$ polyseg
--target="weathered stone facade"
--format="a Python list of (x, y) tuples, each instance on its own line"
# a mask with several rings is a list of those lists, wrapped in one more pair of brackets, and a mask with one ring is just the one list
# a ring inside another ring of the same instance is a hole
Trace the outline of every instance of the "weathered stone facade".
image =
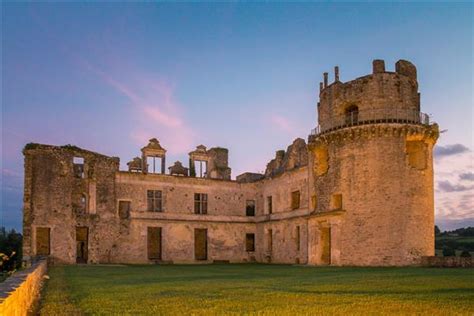
[(319, 265), (363, 265), (378, 266), (419, 264), (422, 256), (431, 256), (434, 252), (433, 161), (432, 150), (438, 136), (438, 126), (421, 113), (415, 66), (405, 60), (396, 63), (396, 72), (387, 72), (383, 61), (376, 60), (373, 74), (344, 83), (339, 81), (339, 70), (336, 66), (335, 82), (329, 85), (326, 72), (321, 87), (318, 109), (319, 126), (311, 132), (307, 143), (302, 139), (297, 139), (285, 150), (278, 150), (274, 159), (270, 161), (264, 174), (245, 173), (231, 181), (227, 148), (208, 148), (201, 145), (189, 154), (189, 167), (177, 161), (166, 174), (166, 151), (155, 138), (141, 150), (141, 155), (128, 163), (128, 171), (119, 171), (119, 160), (72, 146), (57, 146), (30, 144), (25, 146), (24, 251), (25, 256), (48, 255), (57, 263), (149, 263), (250, 262), (295, 263)]

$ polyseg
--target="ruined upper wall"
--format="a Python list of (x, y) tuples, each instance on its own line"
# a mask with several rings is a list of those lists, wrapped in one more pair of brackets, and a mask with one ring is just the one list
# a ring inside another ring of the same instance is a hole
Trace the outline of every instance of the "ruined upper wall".
[(343, 122), (349, 118), (345, 117), (349, 112), (356, 108), (358, 119), (367, 119), (372, 116), (379, 118), (385, 118), (389, 116), (396, 118), (402, 118), (414, 116), (420, 111), (420, 99), (418, 91), (418, 86), (416, 68), (410, 61), (400, 60), (395, 64), (395, 72), (390, 72), (385, 70), (385, 65), (383, 60), (373, 60), (373, 73), (347, 82), (343, 82), (339, 81), (339, 71), (337, 67), (335, 73), (335, 82), (328, 85), (327, 73), (324, 74), (324, 83), (321, 83), (320, 100), (318, 104), (318, 122), (323, 128), (337, 120)]
[(270, 161), (267, 165), (265, 173), (265, 177), (271, 177), (280, 174), (284, 173), (286, 171), (305, 166), (308, 164), (308, 153), (305, 141), (300, 138), (296, 138), (292, 144), (293, 145), (288, 146), (287, 151), (282, 150), (276, 151), (276, 157)]

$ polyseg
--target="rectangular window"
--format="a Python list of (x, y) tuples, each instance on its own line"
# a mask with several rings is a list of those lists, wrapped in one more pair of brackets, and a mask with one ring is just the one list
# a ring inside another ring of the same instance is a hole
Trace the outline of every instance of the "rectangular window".
[(148, 190), (147, 193), (147, 211), (154, 212), (162, 212), (162, 191), (158, 190)]
[(50, 228), (46, 227), (37, 227), (36, 230), (36, 254), (39, 255), (50, 255)]
[(315, 211), (316, 211), (317, 207), (317, 199), (316, 195), (313, 195), (311, 198), (312, 210)]
[(273, 209), (272, 200), (272, 196), (268, 196), (267, 199), (267, 206), (268, 214), (272, 214), (272, 207)]
[(195, 193), (194, 196), (194, 204), (195, 214), (207, 214), (207, 210), (208, 206), (207, 202), (208, 200), (208, 196), (207, 194), (199, 193)]
[(255, 200), (247, 200), (246, 203), (246, 216), (255, 216)]
[(300, 226), (297, 226), (296, 229), (296, 246), (298, 252), (300, 249)]
[(119, 213), (119, 218), (121, 219), (125, 219), (129, 218), (131, 209), (131, 202), (129, 201), (119, 201), (119, 207), (118, 205)]
[(80, 157), (73, 157), (73, 168), (74, 176), (77, 178), (84, 178), (84, 158)]
[(148, 227), (147, 230), (147, 245), (148, 259), (155, 260), (161, 260), (162, 252), (162, 236), (161, 227)]
[(342, 194), (333, 194), (331, 198), (331, 209), (334, 210), (338, 210), (342, 209)]
[(300, 191), (295, 191), (291, 193), (291, 208), (292, 210), (299, 209), (300, 207)]
[(247, 233), (249, 234), (246, 234), (246, 251), (249, 252), (254, 252), (255, 250), (255, 234), (251, 233)]

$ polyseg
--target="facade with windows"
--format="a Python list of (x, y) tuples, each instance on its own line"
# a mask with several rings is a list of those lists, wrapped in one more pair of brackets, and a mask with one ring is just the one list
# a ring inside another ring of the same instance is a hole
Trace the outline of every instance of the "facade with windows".
[(387, 72), (382, 61), (374, 61), (374, 73), (345, 83), (339, 82), (337, 69), (334, 83), (327, 84), (327, 73), (321, 86), (317, 126), (308, 137), (308, 143), (299, 137), (285, 150), (278, 150), (263, 174), (245, 172), (232, 181), (227, 149), (218, 147), (208, 149), (201, 144), (189, 153), (189, 165), (177, 161), (166, 170), (166, 150), (155, 137), (127, 165), (127, 170), (120, 170), (119, 159), (69, 145), (59, 146), (28, 144), (24, 147), (25, 165), (25, 178), (23, 230), (24, 257), (47, 256), (57, 263), (168, 263), (257, 262), (326, 265), (410, 265), (419, 262), (421, 256), (432, 256), (434, 249), (433, 228), (434, 224), (432, 150), (438, 134), (437, 124), (430, 124), (420, 112), (415, 68), (410, 62), (398, 61), (395, 72)]

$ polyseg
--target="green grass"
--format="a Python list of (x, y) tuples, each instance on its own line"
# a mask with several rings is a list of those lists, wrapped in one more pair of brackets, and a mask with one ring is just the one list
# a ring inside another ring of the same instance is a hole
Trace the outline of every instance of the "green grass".
[(173, 315), (192, 314), (212, 315), (219, 314), (254, 314), (263, 315), (286, 314), (358, 314), (362, 315), (401, 314), (423, 314), (438, 315), (459, 314), (472, 315), (474, 311), (474, 269), (402, 268), (355, 268), (313, 267), (278, 265), (243, 264), (239, 265), (197, 265), (77, 266), (53, 266), (49, 272), (50, 279), (47, 283), (42, 298), (41, 315), (119, 314), (124, 315), (165, 314)]

